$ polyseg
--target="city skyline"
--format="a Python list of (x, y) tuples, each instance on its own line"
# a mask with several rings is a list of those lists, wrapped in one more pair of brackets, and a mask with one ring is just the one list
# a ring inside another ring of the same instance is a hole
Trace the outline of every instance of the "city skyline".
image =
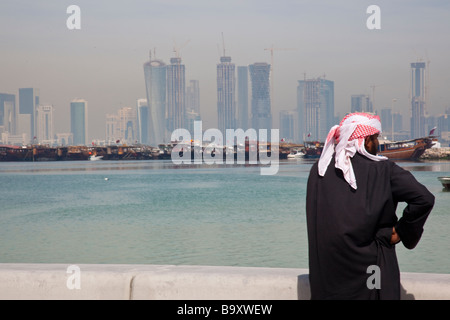
[[(401, 112), (406, 123), (411, 115), (410, 63), (420, 61), (429, 63), (431, 101), (427, 111), (433, 115), (440, 115), (450, 104), (450, 97), (447, 89), (450, 82), (450, 68), (447, 58), (449, 44), (443, 40), (450, 29), (449, 4), (444, 1), (393, 3), (382, 1), (375, 3), (381, 7), (381, 30), (369, 30), (366, 26), (367, 14), (366, 9), (371, 3), (364, 1), (352, 1), (336, 4), (331, 1), (230, 1), (225, 8), (215, 1), (173, 1), (155, 1), (150, 4), (138, 0), (127, 5), (100, 1), (93, 4), (87, 1), (76, 1), (81, 9), (81, 30), (68, 30), (65, 24), (67, 18), (66, 9), (71, 3), (63, 1), (57, 4), (49, 1), (27, 1), (0, 4), (0, 38), (2, 49), (0, 93), (15, 94), (18, 106), (18, 88), (39, 88), (41, 103), (54, 106), (55, 132), (66, 132), (70, 124), (70, 101), (78, 97), (89, 101), (89, 140), (100, 139), (105, 136), (106, 116), (124, 107), (134, 107), (138, 99), (146, 98), (142, 66), (148, 59), (149, 50), (155, 51), (155, 57), (167, 62), (175, 56), (174, 49), (178, 50), (186, 69), (186, 79), (200, 80), (200, 106), (204, 128), (217, 127), (217, 107), (216, 66), (222, 52), (218, 47), (226, 47), (227, 55), (231, 56), (236, 66), (248, 66), (256, 62), (272, 63), (269, 48), (289, 48), (293, 50), (274, 50), (274, 101), (272, 107), (273, 124), (278, 124), (279, 111), (284, 110), (296, 110), (296, 87), (299, 80), (324, 76), (335, 83), (335, 116), (342, 116), (351, 109), (351, 95), (375, 93), (374, 112), (390, 107), (392, 99), (396, 97), (395, 112)], [(222, 43), (221, 33), (226, 37)]]
[[(193, 132), (193, 121), (202, 119), (196, 111), (199, 107), (199, 87), (198, 80), (189, 80), (190, 86), (186, 86), (186, 90), (170, 89), (172, 87), (185, 87), (186, 83), (184, 75), (185, 66), (181, 64), (181, 58), (171, 58), (171, 69), (167, 71), (174, 74), (166, 82), (166, 65), (160, 60), (150, 60), (144, 64), (144, 75), (147, 94), (151, 101), (157, 101), (149, 104), (146, 99), (137, 99), (135, 107), (121, 107), (116, 114), (106, 114), (106, 135), (99, 138), (88, 139), (88, 122), (87, 101), (83, 99), (75, 99), (71, 101), (71, 132), (55, 133), (53, 119), (53, 106), (39, 103), (39, 88), (19, 88), (19, 106), (16, 111), (15, 94), (0, 93), (0, 125), (0, 129), (10, 133), (3, 137), (3, 143), (28, 143), (59, 144), (71, 141), (77, 145), (99, 144), (124, 143), (128, 144), (141, 143), (155, 146), (161, 143), (166, 143), (170, 140), (168, 126), (178, 118), (179, 122), (178, 128), (185, 128)], [(296, 131), (295, 139), (288, 138), (293, 142), (303, 142), (308, 139), (323, 141), (330, 127), (340, 121), (334, 110), (334, 81), (319, 77), (298, 81), (297, 94), (297, 110), (280, 110), (279, 128), (283, 132)], [(393, 108), (396, 98), (392, 99), (391, 108), (383, 108), (374, 112), (380, 116), (384, 124), (383, 136), (393, 139), (394, 135), (402, 140), (424, 136), (441, 121), (438, 116), (424, 113), (429, 98), (427, 92), (429, 78), (426, 74), (426, 62), (412, 62), (411, 67), (411, 101), (412, 105), (411, 130), (403, 130), (403, 116)], [(251, 65), (237, 67), (248, 71), (250, 78), (251, 94), (246, 97), (252, 101), (252, 109), (250, 115), (253, 129), (271, 128), (273, 115), (271, 110), (270, 81), (270, 64), (258, 62)], [(234, 64), (224, 79), (222, 68), (231, 62), (231, 57), (220, 57), (221, 63), (217, 65), (217, 72), (218, 115), (221, 108), (219, 101), (224, 92), (231, 97), (230, 101), (235, 101), (234, 85), (227, 85), (228, 89), (219, 83), (225, 80), (234, 83), (236, 74)], [(370, 95), (351, 95), (351, 110), (346, 112), (373, 112), (373, 104)], [(158, 121), (153, 121), (149, 111), (158, 111), (162, 114), (171, 95), (173, 100), (181, 100), (179, 113), (174, 116), (168, 113)], [(167, 138), (157, 141), (154, 131), (157, 127), (165, 129)], [(219, 128), (223, 133), (228, 128), (235, 129), (234, 120)], [(283, 120), (282, 114), (297, 117), (295, 122)], [(74, 105), (83, 103), (82, 114), (75, 110)], [(449, 131), (449, 124), (443, 124), (442, 131)], [(42, 119), (37, 119), (46, 112), (45, 126)], [(34, 127), (34, 138), (27, 139)], [(444, 140), (448, 142), (448, 132), (444, 132)], [(282, 123), (288, 123), (288, 128), (281, 128)], [(450, 114), (449, 107), (445, 111), (446, 117)], [(161, 79), (151, 74), (164, 75)], [(169, 91), (167, 96), (159, 93)], [(34, 113), (36, 119), (30, 120)], [(32, 129), (23, 129), (30, 125)], [(73, 129), (82, 126), (81, 130)], [(48, 131), (43, 135), (42, 130)], [(17, 116), (16, 121), (11, 120)]]

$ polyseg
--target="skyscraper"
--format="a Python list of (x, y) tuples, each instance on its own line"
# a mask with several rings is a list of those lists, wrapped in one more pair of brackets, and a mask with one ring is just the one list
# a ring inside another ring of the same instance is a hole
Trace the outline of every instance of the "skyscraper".
[(39, 89), (31, 88), (19, 88), (19, 113), (23, 115), (27, 114), (30, 115), (30, 126), (31, 140), (36, 135), (35, 124), (35, 118), (36, 108), (39, 104)]
[(170, 62), (171, 64), (167, 66), (167, 127), (170, 134), (177, 129), (185, 128), (185, 66), (181, 62), (180, 56), (175, 58), (171, 58)]
[(124, 107), (118, 110), (118, 114), (120, 138), (121, 142), (129, 144), (134, 144), (137, 138), (137, 114), (135, 108), (128, 107)]
[(0, 127), (2, 127), (2, 131), (7, 132), (12, 135), (16, 134), (16, 112), (17, 114), (16, 107), (16, 100), (15, 95), (11, 94), (0, 93)]
[(218, 129), (224, 134), (226, 133), (226, 129), (236, 129), (236, 107), (235, 96), (236, 98), (235, 89), (235, 65), (231, 61), (231, 57), (225, 56), (221, 56), (219, 65), (217, 63), (217, 102), (218, 124)]
[(199, 80), (189, 80), (189, 85), (186, 89), (186, 110), (188, 111), (192, 111), (197, 114), (200, 115), (200, 95)]
[(426, 134), (425, 129), (425, 62), (417, 62), (415, 63), (411, 63), (411, 116), (411, 138), (418, 138), (423, 136)]
[(166, 131), (167, 127), (166, 116), (166, 106), (167, 66), (160, 60), (149, 60), (144, 66), (145, 85), (146, 89), (148, 110), (148, 144), (154, 146), (167, 141), (167, 136)]
[(270, 65), (266, 63), (255, 63), (249, 66), (251, 80), (252, 96), (251, 103), (252, 125), (253, 129), (257, 130), (262, 129), (267, 129), (269, 135), (269, 131), (272, 127), (271, 101), (270, 94)]
[(42, 144), (47, 144), (52, 145), (54, 141), (54, 130), (53, 115), (54, 109), (52, 105), (40, 105), (37, 107), (36, 120), (36, 134), (38, 142)]
[(237, 127), (243, 129), (244, 131), (248, 129), (249, 125), (248, 112), (248, 102), (249, 98), (248, 93), (248, 66), (238, 66), (237, 70), (238, 78), (238, 91), (237, 106), (238, 112)]
[(106, 114), (106, 143), (109, 144), (113, 144), (117, 142), (120, 142), (120, 131), (119, 118), (118, 114)]
[(88, 117), (87, 101), (82, 99), (76, 99), (71, 101), (70, 105), (71, 119), (71, 132), (73, 135), (73, 143), (76, 145), (88, 145), (88, 120), (87, 115)]
[(286, 141), (290, 141), (292, 142), (295, 138), (294, 134), (295, 130), (294, 127), (296, 112), (283, 110), (284, 111), (280, 111), (280, 115), (279, 120), (280, 124), (279, 128), (280, 132), (280, 139), (284, 139)]
[(136, 107), (137, 111), (137, 115), (138, 139), (140, 143), (144, 144), (148, 144), (149, 142), (149, 125), (148, 127), (149, 121), (149, 116), (147, 100), (145, 99), (139, 99), (138, 98)]
[(137, 121), (137, 109), (130, 107), (123, 107), (118, 110), (117, 114), (106, 114), (106, 137), (107, 143), (118, 143), (127, 144), (131, 145), (136, 143), (137, 139), (138, 126)]
[(304, 80), (298, 81), (297, 94), (298, 99), (297, 103), (299, 118), (299, 137), (300, 141), (304, 141), (307, 137), (310, 140), (314, 140), (325, 141), (329, 130), (333, 126), (335, 121), (334, 112), (334, 82), (320, 78)]

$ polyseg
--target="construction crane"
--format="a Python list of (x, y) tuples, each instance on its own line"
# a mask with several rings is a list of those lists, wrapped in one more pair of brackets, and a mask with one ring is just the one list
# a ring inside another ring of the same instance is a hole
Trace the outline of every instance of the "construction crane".
[(178, 58), (182, 57), (180, 55), (181, 48), (182, 49), (191, 41), (189, 40), (191, 39), (187, 40), (184, 44), (179, 47), (177, 45), (174, 39), (174, 44), (173, 53), (174, 51), (177, 58)]
[(224, 38), (223, 31), (222, 33), (222, 37), (223, 51), (223, 55), (225, 58), (226, 54), (225, 43)]
[(266, 48), (263, 50), (270, 51), (271, 55), (271, 78), (270, 76), (271, 82), (271, 104), (273, 108), (274, 106), (274, 62), (274, 51), (289, 51), (298, 50), (295, 48), (276, 48), (272, 45), (270, 48)]
[(371, 85), (370, 87), (372, 90), (372, 109), (375, 110), (375, 88), (383, 85)]
[[(156, 59), (156, 47), (154, 47), (153, 50), (153, 59)], [(152, 61), (152, 51), (150, 48), (149, 53), (149, 61)]]

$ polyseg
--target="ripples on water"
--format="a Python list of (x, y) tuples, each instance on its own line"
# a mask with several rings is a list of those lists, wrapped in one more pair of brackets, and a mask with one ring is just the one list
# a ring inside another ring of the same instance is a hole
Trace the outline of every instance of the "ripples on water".
[[(278, 175), (262, 177), (258, 165), (175, 165), (169, 161), (119, 161), (17, 163), (0, 163), (0, 262), (158, 264), (221, 265), (273, 267), (308, 267), (305, 210), (306, 181), (312, 161), (281, 161)], [(411, 251), (398, 247), (399, 260), (402, 271), (448, 273), (450, 264), (448, 255), (449, 243), (448, 226), (450, 221), (448, 209), (450, 193), (443, 191), (437, 177), (450, 174), (450, 162), (401, 162), (401, 166), (410, 171), (436, 195), (436, 205), (426, 225), (423, 237), (417, 248)]]

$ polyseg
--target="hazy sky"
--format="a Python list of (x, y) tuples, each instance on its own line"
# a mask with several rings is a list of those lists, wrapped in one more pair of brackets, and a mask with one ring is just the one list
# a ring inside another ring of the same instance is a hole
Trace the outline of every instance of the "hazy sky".
[[(274, 125), (278, 125), (278, 111), (295, 109), (297, 80), (322, 76), (335, 82), (335, 110), (342, 116), (350, 110), (350, 95), (355, 94), (372, 94), (370, 85), (375, 85), (375, 108), (391, 107), (392, 98), (399, 98), (394, 107), (409, 118), (410, 63), (418, 60), (429, 61), (431, 104), (429, 112), (434, 115), (442, 113), (450, 104), (450, 2), (446, 0), (417, 1), (413, 0), (394, 1), (252, 0), (130, 0), (126, 1), (2, 0), (0, 4), (0, 92), (18, 94), (18, 88), (29, 87), (39, 88), (41, 102), (53, 104), (56, 110), (56, 132), (70, 132), (69, 105), (71, 100), (77, 98), (87, 99), (89, 107), (89, 138), (105, 139), (105, 113), (115, 113), (120, 107), (135, 106), (138, 98), (146, 98), (142, 64), (148, 60), (150, 49), (156, 48), (156, 57), (168, 63), (173, 54), (174, 44), (181, 48), (181, 58), (186, 67), (186, 80), (195, 79), (200, 80), (201, 110), (205, 128), (217, 126), (216, 66), (222, 53), (222, 31), (224, 35), (226, 52), (237, 66), (261, 62), (272, 62), (268, 47), (295, 49), (274, 51), (275, 102), (272, 108)], [(66, 26), (67, 6), (77, 4), (81, 10), (81, 30), (69, 30)], [(366, 27), (367, 7), (374, 4), (381, 8), (381, 30), (370, 30)]]

